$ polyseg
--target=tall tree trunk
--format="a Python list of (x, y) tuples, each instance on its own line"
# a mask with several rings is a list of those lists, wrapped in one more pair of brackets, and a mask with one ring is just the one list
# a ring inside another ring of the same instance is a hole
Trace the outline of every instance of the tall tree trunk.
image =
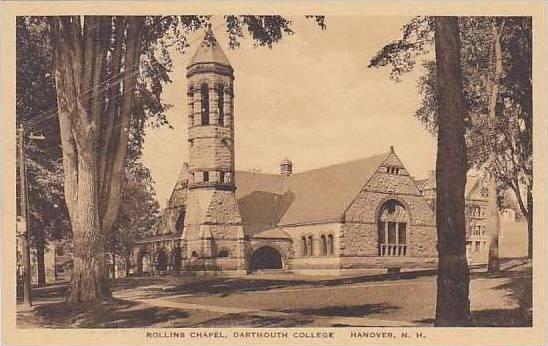
[[(144, 17), (62, 16), (50, 18), (55, 49), (55, 76), (63, 157), (65, 197), (72, 225), (74, 249), (73, 260), (74, 266), (67, 301), (73, 303), (91, 302), (110, 294), (110, 284), (105, 256), (105, 241), (116, 218), (120, 202), (120, 183), (126, 159), (131, 116), (141, 53)], [(115, 90), (120, 97), (106, 97), (105, 90), (110, 94)], [(107, 67), (110, 67), (110, 76), (119, 76), (115, 78), (107, 78)], [(113, 23), (117, 32), (112, 37)], [(109, 50), (113, 59), (107, 59)]]
[(436, 216), (438, 235), (438, 263), (437, 296), (435, 326), (467, 326), (471, 324), (469, 295), (469, 272), (466, 259), (465, 200), (464, 198), (467, 166), (465, 139), (465, 112), (460, 61), (460, 43), (458, 21), (458, 17), (437, 17), (435, 36), (439, 125), (436, 173), (437, 188), (436, 207)]
[(128, 277), (130, 276), (130, 266), (131, 264), (130, 259), (130, 255), (126, 255), (125, 260), (125, 276)]
[(116, 256), (114, 252), (112, 254), (112, 279), (114, 280), (116, 277)]
[(491, 174), (488, 178), (488, 187), (487, 226), (489, 241), (488, 264), (488, 272), (496, 272), (500, 270), (499, 242), (500, 232), (500, 225), (499, 214), (497, 204), (497, 196), (495, 179)]
[[(495, 124), (496, 122), (498, 98), (503, 68), (503, 59), (501, 38), (505, 23), (505, 19), (503, 19), (498, 27), (497, 20), (495, 17), (492, 21), (493, 51), (492, 55), (494, 68), (491, 80), (491, 92), (488, 110), (490, 119), (489, 123), (492, 131), (487, 135), (494, 139), (497, 137)], [(500, 224), (498, 212), (497, 201), (496, 181), (493, 175), (489, 173), (488, 180), (488, 234), (489, 238), (488, 269), (489, 272), (495, 272), (500, 269), (499, 246), (500, 228)], [(494, 163), (494, 147), (488, 161), (488, 166)]]
[(42, 242), (37, 242), (36, 247), (37, 272), (38, 280), (38, 287), (42, 287), (46, 286), (45, 264), (45, 244)]
[(105, 258), (105, 242), (103, 233), (100, 228), (99, 222), (97, 198), (95, 151), (88, 148), (79, 148), (82, 155), (79, 155), (78, 180), (78, 195), (76, 221), (72, 223), (73, 231), (73, 259), (74, 263), (67, 302), (76, 303), (92, 302), (100, 298), (110, 295), (110, 286), (107, 265)]

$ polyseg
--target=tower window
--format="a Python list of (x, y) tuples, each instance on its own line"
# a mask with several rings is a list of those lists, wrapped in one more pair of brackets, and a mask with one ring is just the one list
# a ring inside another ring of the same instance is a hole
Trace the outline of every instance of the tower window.
[(201, 87), (201, 125), (209, 125), (209, 94), (208, 85), (204, 83)]
[(203, 173), (203, 180), (204, 182), (208, 182), (209, 180), (209, 172), (205, 171)]
[(217, 100), (218, 112), (218, 125), (220, 126), (224, 126), (224, 85), (220, 84), (217, 88), (217, 92), (218, 96)]

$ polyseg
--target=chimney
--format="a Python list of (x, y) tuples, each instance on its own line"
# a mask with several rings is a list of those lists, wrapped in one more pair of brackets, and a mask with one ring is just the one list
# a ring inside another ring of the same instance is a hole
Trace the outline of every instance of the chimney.
[(281, 161), (280, 166), (280, 174), (284, 176), (290, 176), (292, 173), (292, 163), (289, 159), (285, 158)]

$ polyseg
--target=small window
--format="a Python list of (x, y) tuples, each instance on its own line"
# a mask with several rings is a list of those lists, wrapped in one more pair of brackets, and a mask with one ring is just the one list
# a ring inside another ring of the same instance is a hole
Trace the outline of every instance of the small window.
[(203, 180), (204, 182), (208, 182), (209, 180), (209, 172), (205, 171), (203, 173)]
[(218, 100), (217, 98), (218, 105), (217, 103), (218, 109), (218, 125), (220, 126), (224, 126), (224, 85), (220, 84), (217, 88)]
[(308, 238), (308, 243), (309, 255), (312, 256), (314, 255), (314, 251), (313, 238), (314, 237), (310, 236)]
[(229, 252), (226, 250), (222, 250), (218, 253), (217, 257), (220, 258), (225, 258), (229, 257)]
[(204, 83), (201, 87), (201, 125), (209, 125), (209, 94), (208, 85)]
[(328, 247), (327, 247), (329, 256), (334, 254), (334, 238), (332, 234), (329, 234), (327, 238)]
[(398, 223), (398, 244), (406, 244), (406, 223)]
[(303, 236), (302, 239), (302, 256), (307, 256), (308, 254), (307, 238)]
[(191, 257), (195, 258), (198, 257), (197, 254), (196, 250), (195, 252), (194, 250), (191, 255)]
[(220, 176), (219, 179), (220, 177), (220, 182), (223, 183), (225, 182), (225, 172), (220, 172)]
[(378, 224), (378, 241), (380, 244), (384, 244), (386, 243), (385, 236), (385, 230), (386, 226), (384, 225), (387, 224), (383, 221), (379, 221)]
[(395, 222), (388, 222), (388, 244), (395, 244), (397, 243), (396, 238), (396, 227), (397, 223)]
[(62, 246), (57, 246), (59, 247), (56, 247), (55, 251), (57, 256), (63, 256), (64, 254), (64, 250)]
[(56, 265), (56, 270), (57, 274), (63, 274), (64, 272), (64, 266), (62, 265)]
[(322, 252), (321, 255), (327, 255), (328, 253), (328, 248), (327, 239), (325, 235), (321, 235), (322, 248)]

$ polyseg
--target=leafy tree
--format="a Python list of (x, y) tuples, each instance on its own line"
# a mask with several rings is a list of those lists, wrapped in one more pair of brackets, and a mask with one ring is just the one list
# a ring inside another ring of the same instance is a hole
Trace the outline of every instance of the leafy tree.
[[(91, 302), (111, 294), (105, 260), (105, 242), (111, 235), (121, 201), (124, 171), (128, 150), (139, 154), (143, 140), (145, 124), (150, 123), (159, 126), (167, 124), (164, 111), (168, 108), (160, 99), (163, 85), (170, 82), (171, 60), (168, 49), (173, 44), (182, 52), (189, 46), (186, 34), (209, 25), (209, 16), (61, 16), (47, 18), (54, 55), (54, 71), (63, 162), (65, 199), (72, 228), (74, 265), (67, 301), (73, 303)], [(292, 34), (291, 21), (279, 16), (229, 16), (224, 17), (231, 47), (237, 47), (246, 29), (257, 44), (270, 47), (285, 36)], [(323, 17), (313, 16), (319, 26), (325, 28)], [(33, 124), (43, 121), (39, 118)], [(42, 114), (42, 119), (50, 116)]]
[[(27, 184), (29, 207), (29, 218), (28, 223), (30, 235), (31, 245), (36, 251), (36, 255), (38, 270), (38, 283), (40, 287), (46, 284), (44, 258), (46, 246), (49, 241), (65, 239), (71, 230), (64, 201), (62, 175), (60, 142), (57, 117), (51, 117), (42, 122), (38, 132), (46, 135), (44, 140), (36, 141), (31, 140), (26, 136), (25, 154), (27, 169)], [(55, 89), (52, 71), (52, 48), (48, 40), (43, 40), (47, 33), (47, 27), (42, 17), (18, 17), (16, 21), (17, 58), (16, 81), (16, 114), (18, 123), (33, 121), (42, 110), (55, 107)]]
[(154, 188), (154, 183), (149, 171), (142, 163), (130, 160), (126, 166), (122, 198), (123, 202), (120, 208), (117, 220), (115, 224), (108, 240), (108, 250), (123, 259), (126, 276), (129, 276), (129, 270), (131, 266), (131, 258), (136, 241), (144, 238), (152, 234), (159, 215), (159, 205), (156, 199), (156, 194)]
[[(460, 55), (463, 74), (463, 82), (465, 102), (467, 108), (466, 133), (468, 152), (468, 167), (485, 169), (491, 172), (497, 183), (498, 198), (500, 201), (508, 190), (512, 191), (521, 212), (527, 218), (529, 239), (528, 254), (532, 257), (532, 219), (533, 211), (532, 188), (533, 184), (532, 165), (532, 56), (531, 30), (532, 26), (530, 17), (459, 17), (461, 45)], [(420, 60), (426, 71), (419, 81), (419, 90), (422, 95), (422, 103), (416, 113), (417, 118), (431, 131), (436, 133), (438, 124), (438, 96), (436, 84), (436, 66), (434, 60), (429, 53), (433, 44), (434, 22), (432, 17), (416, 17), (404, 26), (402, 38), (385, 46), (370, 62), (370, 67), (392, 66), (391, 77), (397, 81), (406, 73), (413, 69)]]

